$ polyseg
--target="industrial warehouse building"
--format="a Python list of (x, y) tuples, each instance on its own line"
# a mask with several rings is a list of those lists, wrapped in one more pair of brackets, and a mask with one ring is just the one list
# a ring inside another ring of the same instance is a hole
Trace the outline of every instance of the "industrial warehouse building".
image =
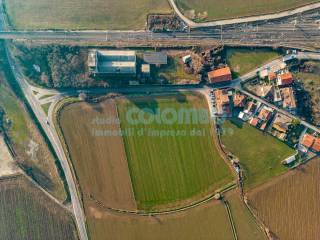
[(124, 51), (114, 50), (90, 50), (88, 57), (88, 66), (91, 73), (98, 74), (123, 75), (127, 75), (134, 76), (136, 75), (136, 52), (134, 51), (122, 50)]

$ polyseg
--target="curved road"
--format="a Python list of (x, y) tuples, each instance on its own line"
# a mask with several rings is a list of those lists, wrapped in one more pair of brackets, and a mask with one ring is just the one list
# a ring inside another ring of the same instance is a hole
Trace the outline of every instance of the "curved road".
[(307, 5), (297, 8), (289, 10), (271, 14), (260, 15), (258, 16), (244, 17), (231, 19), (212, 21), (210, 22), (196, 23), (193, 21), (184, 16), (180, 10), (177, 6), (175, 2), (175, 0), (169, 0), (169, 2), (172, 7), (177, 15), (191, 28), (196, 28), (213, 27), (229, 25), (236, 24), (245, 23), (249, 23), (261, 21), (273, 20), (287, 17), (302, 13), (316, 9), (320, 8), (320, 2)]

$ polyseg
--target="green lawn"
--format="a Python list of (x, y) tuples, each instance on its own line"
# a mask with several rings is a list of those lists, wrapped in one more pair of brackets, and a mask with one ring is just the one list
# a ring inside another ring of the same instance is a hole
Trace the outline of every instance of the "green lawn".
[[(139, 209), (154, 209), (162, 205), (161, 207), (169, 206), (177, 206), (179, 200), (183, 200), (191, 198), (195, 199), (206, 194), (210, 191), (217, 189), (232, 180), (232, 176), (227, 166), (219, 155), (215, 147), (212, 136), (209, 134), (212, 130), (209, 123), (204, 124), (182, 123), (165, 124), (154, 122), (151, 124), (130, 124), (126, 115), (129, 110), (138, 108), (139, 112), (144, 111), (145, 117), (149, 118), (153, 113), (147, 112), (144, 108), (148, 108), (155, 112), (157, 109), (161, 111), (170, 108), (174, 110), (196, 108), (207, 108), (205, 100), (200, 96), (191, 94), (187, 95), (178, 94), (176, 95), (158, 97), (152, 96), (144, 97), (131, 97), (128, 99), (119, 100), (118, 105), (122, 131), (123, 129), (134, 129), (135, 133), (124, 137), (125, 147), (136, 200)], [(155, 130), (174, 131), (174, 134), (169, 136), (151, 136), (147, 132), (151, 130)], [(201, 134), (194, 136), (189, 132), (193, 129), (201, 130)], [(140, 131), (144, 131), (142, 135), (138, 136)], [(133, 115), (135, 120), (137, 116)]]
[(105, 29), (128, 30), (144, 29), (148, 13), (171, 13), (171, 8), (166, 0), (115, 0), (93, 0), (89, 1), (85, 0), (40, 0), (5, 0), (5, 5), (12, 25), (17, 29), (92, 29)]
[(278, 57), (280, 55), (276, 52), (268, 49), (252, 49), (254, 50), (246, 49), (227, 49), (227, 62), (229, 66), (230, 66), (235, 77), (240, 76), (249, 72), (261, 66), (269, 61)]
[(51, 102), (41, 105), (42, 108), (46, 114), (47, 115), (48, 115), (49, 107), (50, 109)]
[[(295, 8), (310, 3), (318, 1), (313, 0), (249, 0), (186, 0), (176, 0), (178, 7), (184, 12), (186, 16), (194, 18), (195, 21), (210, 21), (220, 19), (224, 19), (240, 17), (258, 15), (272, 13), (289, 9)], [(191, 11), (194, 10), (194, 13)]]
[(223, 128), (222, 141), (226, 148), (234, 154), (240, 159), (241, 166), (243, 167), (246, 179), (245, 182), (246, 189), (254, 187), (267, 181), (273, 177), (283, 173), (287, 170), (280, 162), (296, 152), (280, 141), (269, 135), (263, 133), (257, 129), (245, 123), (242, 125), (232, 123), (229, 119), (223, 123), (222, 128)]

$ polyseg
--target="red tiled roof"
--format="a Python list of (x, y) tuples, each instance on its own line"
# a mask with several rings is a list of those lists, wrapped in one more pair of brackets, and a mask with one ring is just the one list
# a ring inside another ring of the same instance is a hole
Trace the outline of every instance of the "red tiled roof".
[(253, 126), (257, 126), (257, 125), (259, 121), (259, 119), (257, 118), (252, 118), (249, 123)]
[(271, 81), (275, 80), (277, 76), (276, 75), (274, 72), (270, 72), (268, 75), (269, 82), (270, 81)]
[(306, 147), (309, 148), (311, 148), (315, 140), (315, 137), (309, 134), (305, 134), (303, 137), (301, 144)]
[(234, 106), (238, 107), (242, 107), (244, 104), (243, 102), (246, 98), (246, 96), (241, 94), (235, 94), (233, 99), (234, 105)]
[(317, 152), (320, 152), (320, 138), (316, 138), (312, 147), (313, 150)]
[(282, 74), (279, 76), (281, 80), (281, 85), (288, 85), (292, 83), (293, 83), (293, 75), (289, 72), (287, 73)]
[(258, 116), (259, 119), (263, 120), (267, 120), (269, 118), (270, 112), (270, 111), (264, 108), (260, 111), (260, 112)]
[(216, 83), (221, 82), (231, 81), (232, 79), (231, 71), (229, 67), (225, 67), (220, 69), (214, 70), (208, 73), (208, 77), (210, 82), (212, 83)]

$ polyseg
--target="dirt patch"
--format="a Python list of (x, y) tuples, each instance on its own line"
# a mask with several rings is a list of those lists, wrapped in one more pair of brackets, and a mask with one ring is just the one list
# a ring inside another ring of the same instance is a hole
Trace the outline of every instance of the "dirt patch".
[(11, 175), (16, 173), (20, 171), (16, 164), (15, 163), (4, 140), (2, 136), (0, 136), (0, 177)]
[(109, 99), (101, 102), (92, 104), (86, 103), (76, 103), (68, 106), (62, 111), (60, 121), (62, 128), (71, 157), (81, 188), (85, 204), (90, 201), (99, 206), (132, 210), (136, 209), (126, 157), (125, 151), (122, 138), (119, 134), (120, 128), (117, 113), (117, 109), (114, 101)]
[(272, 181), (255, 189), (248, 194), (249, 203), (255, 210), (258, 216), (265, 224), (269, 228), (272, 233), (280, 239), (298, 240), (303, 239), (314, 240), (319, 239), (320, 233), (319, 225), (320, 223), (320, 211), (319, 207), (320, 189), (319, 187), (320, 183), (320, 163), (319, 159), (314, 159), (309, 163), (287, 174), (283, 175)]

